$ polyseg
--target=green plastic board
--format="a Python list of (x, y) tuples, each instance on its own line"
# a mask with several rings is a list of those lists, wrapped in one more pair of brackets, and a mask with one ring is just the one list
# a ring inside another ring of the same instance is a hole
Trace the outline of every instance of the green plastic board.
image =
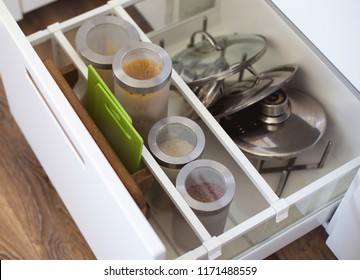
[(110, 90), (105, 84), (94, 68), (89, 64), (88, 71), (88, 86), (86, 100), (86, 107), (88, 112), (98, 127), (102, 132), (127, 169), (132, 174), (140, 169), (143, 144), (143, 140), (132, 124), (131, 118), (126, 112)]

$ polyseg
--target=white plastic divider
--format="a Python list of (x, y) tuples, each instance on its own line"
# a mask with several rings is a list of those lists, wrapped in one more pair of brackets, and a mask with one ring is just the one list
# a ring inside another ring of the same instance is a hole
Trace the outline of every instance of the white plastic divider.
[[(181, 78), (175, 70), (173, 70), (171, 80), (172, 82), (201, 118), (207, 126), (217, 138), (227, 151), (237, 163), (256, 187), (275, 212), (276, 214), (276, 221), (279, 222), (288, 217), (288, 213), (289, 205), (285, 200), (278, 197), (269, 185), (252, 164), (223, 129), (198, 98), (194, 95), (192, 91), (188, 86)], [(116, 6), (114, 10), (115, 15), (119, 16), (133, 24), (139, 32), (141, 40), (151, 42), (147, 36), (121, 6)], [(188, 217), (184, 217), (188, 222), (192, 220)], [(171, 195), (167, 190), (164, 191)], [(194, 230), (193, 225), (190, 225)], [(181, 213), (185, 214), (187, 213), (183, 212)]]
[(116, 6), (113, 11), (114, 13), (114, 15), (118, 16), (131, 23), (136, 29), (139, 34), (141, 41), (147, 42), (151, 42), (147, 35), (143, 32), (143, 31), (124, 9), (123, 6)]
[[(237, 146), (220, 125), (205, 107), (200, 100), (196, 97), (192, 91), (176, 72), (173, 69), (172, 76), (172, 82), (197, 113), (205, 123), (207, 126), (218, 139), (224, 147), (251, 180), (270, 205), (279, 200), (279, 198), (264, 179)], [(132, 23), (137, 29), (140, 35), (140, 38), (144, 41), (150, 42), (150, 40), (147, 36), (138, 26), (134, 21), (122, 7), (119, 6), (115, 8), (115, 14)]]
[[(80, 26), (91, 17), (96, 16), (108, 14), (110, 13), (113, 6), (108, 3), (99, 7), (79, 15), (67, 20), (60, 23), (53, 23), (59, 25), (58, 29), (65, 33), (66, 32), (71, 30)], [(42, 30), (36, 32), (32, 34), (27, 37), (28, 41), (34, 46), (44, 42), (51, 39), (52, 35), (52, 31), (48, 29)], [(120, 4), (125, 1), (108, 1), (111, 2), (119, 2)]]
[[(145, 146), (142, 155), (144, 160), (149, 168), (157, 179), (165, 191), (176, 206), (197, 236), (201, 241), (205, 247), (209, 259), (213, 259), (221, 255), (221, 243), (216, 240), (216, 237), (211, 237), (210, 235), (203, 225), (188, 205), (167, 176), (153, 157), (148, 151)], [(126, 20), (132, 24), (137, 30), (139, 34), (141, 40), (145, 42), (151, 42), (147, 36), (128, 14), (121, 5), (114, 8), (114, 14)], [(176, 76), (176, 72), (173, 69), (172, 74), (172, 83), (174, 78), (174, 73)], [(179, 80), (181, 78), (178, 76)]]
[[(355, 171), (360, 168), (360, 156), (359, 156), (342, 165), (330, 173), (327, 174), (303, 188), (291, 195), (285, 198), (290, 207), (291, 206), (314, 195), (318, 190), (324, 189), (330, 184), (339, 184), (342, 177), (350, 175), (349, 179), (348, 177), (349, 182), (342, 182), (345, 184), (350, 185), (352, 180), (355, 176)], [(351, 171), (354, 171), (352, 175)]]
[(70, 59), (74, 65), (78, 70), (82, 76), (82, 77), (87, 79), (88, 69), (86, 65), (80, 57), (77, 52), (70, 43), (67, 39), (62, 31), (57, 29), (56, 27), (60, 27), (56, 24), (51, 26), (51, 28), (54, 28), (53, 36), (57, 43), (67, 54)]
[[(288, 217), (288, 213), (289, 205), (284, 199), (280, 199), (248, 159), (237, 146), (216, 120), (204, 106), (200, 100), (196, 97), (188, 86), (181, 78), (175, 70), (173, 70), (171, 80), (176, 87), (193, 108), (216, 137), (249, 178), (269, 204), (271, 207), (267, 209), (269, 214), (265, 217), (269, 220), (272, 216), (276, 216), (276, 223)], [(256, 215), (254, 219), (250, 219), (246, 222), (242, 223), (244, 226), (239, 225), (230, 230), (228, 234), (224, 235), (222, 240), (218, 237), (213, 237), (205, 241), (199, 236), (201, 227), (190, 224), (194, 221), (199, 221), (190, 217), (195, 213), (187, 213), (188, 206), (182, 205), (183, 199), (180, 195), (181, 204), (173, 195), (178, 196), (178, 192), (174, 191), (165, 183), (159, 178), (162, 185), (167, 193), (182, 213), (184, 217), (196, 233), (203, 243), (198, 250), (204, 250), (209, 258), (215, 258), (222, 254), (219, 251), (224, 244), (240, 236), (246, 229), (247, 223), (253, 223), (255, 226), (264, 222), (262, 215)], [(115, 15), (119, 16), (133, 24), (137, 29), (140, 35), (141, 40), (151, 42), (147, 36), (120, 5), (114, 9)], [(164, 179), (173, 185), (165, 175)], [(143, 160), (148, 160), (145, 156)], [(192, 253), (189, 254), (194, 257)]]

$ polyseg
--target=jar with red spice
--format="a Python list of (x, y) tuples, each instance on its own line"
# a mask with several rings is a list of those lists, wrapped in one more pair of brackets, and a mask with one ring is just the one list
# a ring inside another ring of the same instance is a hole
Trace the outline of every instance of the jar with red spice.
[[(176, 180), (176, 187), (182, 196), (210, 234), (212, 236), (217, 236), (223, 233), (230, 206), (235, 194), (235, 180), (232, 174), (228, 168), (222, 164), (216, 161), (207, 159), (200, 159), (189, 163), (182, 168), (179, 173)], [(193, 232), (188, 230), (188, 226), (184, 225), (185, 220), (178, 216), (178, 213), (174, 215), (173, 230), (176, 242), (183, 247), (189, 249), (197, 242)]]

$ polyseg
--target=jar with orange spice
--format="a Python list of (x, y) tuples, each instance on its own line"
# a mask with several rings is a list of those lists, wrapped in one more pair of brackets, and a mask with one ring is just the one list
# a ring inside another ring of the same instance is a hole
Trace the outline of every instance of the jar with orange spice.
[(117, 52), (114, 58), (113, 63), (114, 84), (116, 97), (131, 117), (133, 121), (134, 126), (142, 137), (146, 140), (151, 127), (158, 121), (167, 116), (169, 93), (169, 85), (172, 68), (172, 64), (170, 56), (164, 49), (157, 45), (145, 42), (132, 42)]

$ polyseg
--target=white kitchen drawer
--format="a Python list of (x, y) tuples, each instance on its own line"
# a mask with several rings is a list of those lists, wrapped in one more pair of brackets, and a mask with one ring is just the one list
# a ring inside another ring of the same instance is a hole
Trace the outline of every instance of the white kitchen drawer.
[(143, 152), (143, 160), (202, 242), (197, 248), (187, 252), (179, 248), (173, 238), (172, 229), (173, 208), (161, 209), (154, 204), (149, 194), (148, 201), (151, 206), (151, 218), (145, 218), (70, 105), (34, 50), (49, 44), (53, 58), (59, 67), (72, 63), (86, 79), (87, 68), (78, 56), (72, 43), (74, 31), (87, 19), (96, 15), (112, 13), (135, 24), (122, 7), (127, 1), (111, 1), (106, 5), (62, 23), (55, 24), (26, 38), (0, 1), (0, 35), (2, 39), (0, 70), (11, 111), (25, 136), (97, 258), (105, 259), (174, 258), (263, 258), (329, 219), (352, 181), (360, 165), (360, 148), (358, 143), (360, 110), (359, 93), (277, 9), (270, 1), (241, 0), (237, 1), (217, 1), (215, 7), (199, 15), (146, 35), (138, 28), (142, 40), (157, 43), (163, 39), (168, 53), (173, 54), (186, 46), (192, 31), (201, 28), (204, 14), (208, 17), (208, 29), (212, 34), (247, 33), (261, 34), (269, 40), (269, 46), (265, 55), (255, 66), (260, 71), (287, 64), (298, 64), (300, 69), (289, 86), (300, 88), (318, 99), (326, 111), (328, 123), (326, 131), (320, 142), (312, 149), (299, 157), (298, 162), (305, 163), (318, 162), (328, 141), (333, 141), (333, 146), (323, 168), (319, 169), (292, 172), (281, 197), (274, 194), (280, 174), (261, 175), (250, 160), (246, 157), (181, 79), (174, 70), (171, 81), (182, 95), (173, 94), (169, 114), (177, 114), (185, 103), (191, 104), (201, 118), (200, 124), (204, 129), (207, 141), (203, 158), (215, 159), (228, 167), (235, 176), (237, 186), (235, 198), (231, 205), (224, 234), (212, 238), (179, 194), (146, 148)]

